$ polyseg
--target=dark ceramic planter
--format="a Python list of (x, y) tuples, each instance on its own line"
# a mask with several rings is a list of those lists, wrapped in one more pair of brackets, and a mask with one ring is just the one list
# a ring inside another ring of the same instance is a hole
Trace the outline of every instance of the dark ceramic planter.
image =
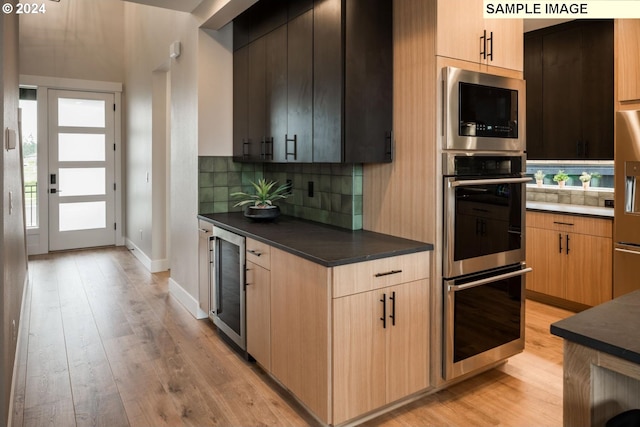
[(251, 206), (247, 206), (245, 209), (244, 215), (249, 218), (256, 220), (266, 221), (276, 219), (280, 214), (280, 210), (278, 206), (260, 207)]

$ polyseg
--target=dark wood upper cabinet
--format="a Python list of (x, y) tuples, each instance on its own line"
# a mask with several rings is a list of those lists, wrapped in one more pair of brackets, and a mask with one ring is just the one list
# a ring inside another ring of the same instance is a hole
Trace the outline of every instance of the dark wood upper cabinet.
[[(261, 0), (234, 21), (234, 66), (248, 63), (248, 70), (234, 71), (234, 78), (245, 78), (247, 90), (234, 82), (234, 102), (238, 96), (247, 98), (247, 105), (234, 106), (234, 157), (239, 160), (252, 161), (350, 163), (391, 162), (392, 158), (393, 64), (392, 0)], [(242, 151), (236, 131), (248, 128)], [(282, 9), (286, 12), (286, 25), (282, 23)], [(262, 109), (264, 122), (255, 114)], [(236, 117), (246, 109), (248, 117)], [(237, 53), (248, 60), (235, 59)], [(257, 152), (255, 146), (263, 147)]]
[(573, 160), (583, 159), (613, 160), (613, 123), (614, 111), (613, 72), (613, 23), (610, 19), (589, 21), (576, 21), (539, 30), (525, 34), (524, 76), (527, 83), (527, 158), (535, 160)]

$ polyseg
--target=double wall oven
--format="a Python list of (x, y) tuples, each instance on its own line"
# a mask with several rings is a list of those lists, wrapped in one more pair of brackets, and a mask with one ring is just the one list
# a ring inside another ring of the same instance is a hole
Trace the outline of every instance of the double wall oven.
[(443, 263), (442, 267), (444, 307), (443, 316), (443, 375), (447, 380), (466, 374), (516, 354), (524, 349), (524, 310), (525, 274), (532, 269), (525, 266), (525, 223), (526, 183), (531, 179), (525, 177), (524, 130), (523, 110), (524, 100), (524, 81), (450, 68), (445, 68), (443, 74), (444, 122), (445, 126), (442, 164), (443, 178)]

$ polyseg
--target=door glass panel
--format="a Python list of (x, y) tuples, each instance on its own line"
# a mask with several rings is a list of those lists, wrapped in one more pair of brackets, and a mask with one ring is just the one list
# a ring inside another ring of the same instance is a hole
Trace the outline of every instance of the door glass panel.
[(63, 197), (74, 196), (104, 195), (106, 192), (105, 178), (106, 172), (105, 168), (59, 168), (59, 191)]
[(59, 208), (59, 231), (72, 231), (77, 230), (100, 229), (106, 228), (106, 202), (101, 201), (97, 202), (65, 203), (60, 203)]
[(36, 90), (29, 88), (20, 88), (20, 95), (19, 106), (22, 111), (21, 123), (23, 158), (24, 186), (25, 213), (26, 225), (29, 228), (33, 228), (38, 227), (39, 223), (38, 201), (37, 174), (38, 165), (37, 152), (38, 137), (37, 126), (37, 109)]
[(105, 161), (106, 152), (105, 147), (105, 134), (80, 134), (60, 133), (58, 137), (59, 158), (57, 159), (61, 162), (68, 161)]
[(63, 98), (58, 98), (58, 126), (81, 127), (92, 127), (105, 128), (105, 100), (99, 100), (75, 99)]
[(239, 272), (240, 258), (239, 247), (220, 238), (218, 241), (218, 279), (219, 283), (218, 296), (218, 306), (217, 313), (218, 317), (232, 329), (236, 334), (241, 335), (241, 297), (240, 292), (241, 286), (240, 270)]

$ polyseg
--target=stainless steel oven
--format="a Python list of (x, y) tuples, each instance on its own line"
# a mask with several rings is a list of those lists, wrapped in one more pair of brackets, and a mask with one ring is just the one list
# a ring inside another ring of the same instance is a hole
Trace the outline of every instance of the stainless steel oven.
[(520, 352), (524, 349), (525, 283), (525, 273), (532, 270), (521, 263), (506, 267), (444, 281), (444, 335), (445, 339), (444, 368), (445, 379), (451, 379), (504, 359)]
[(485, 151), (490, 150), (525, 151), (525, 80), (510, 78), (451, 67), (444, 67), (443, 72), (443, 141), (445, 150), (474, 150)]
[(245, 237), (241, 236), (218, 227), (213, 227), (212, 238), (212, 285), (210, 311), (209, 316), (220, 331), (242, 350), (246, 350), (245, 303)]
[(530, 179), (523, 176), (525, 158), (523, 154), (503, 153), (460, 153), (450, 152), (443, 155), (443, 174), (444, 196), (443, 277), (451, 278), (517, 263), (525, 260), (525, 185)]

